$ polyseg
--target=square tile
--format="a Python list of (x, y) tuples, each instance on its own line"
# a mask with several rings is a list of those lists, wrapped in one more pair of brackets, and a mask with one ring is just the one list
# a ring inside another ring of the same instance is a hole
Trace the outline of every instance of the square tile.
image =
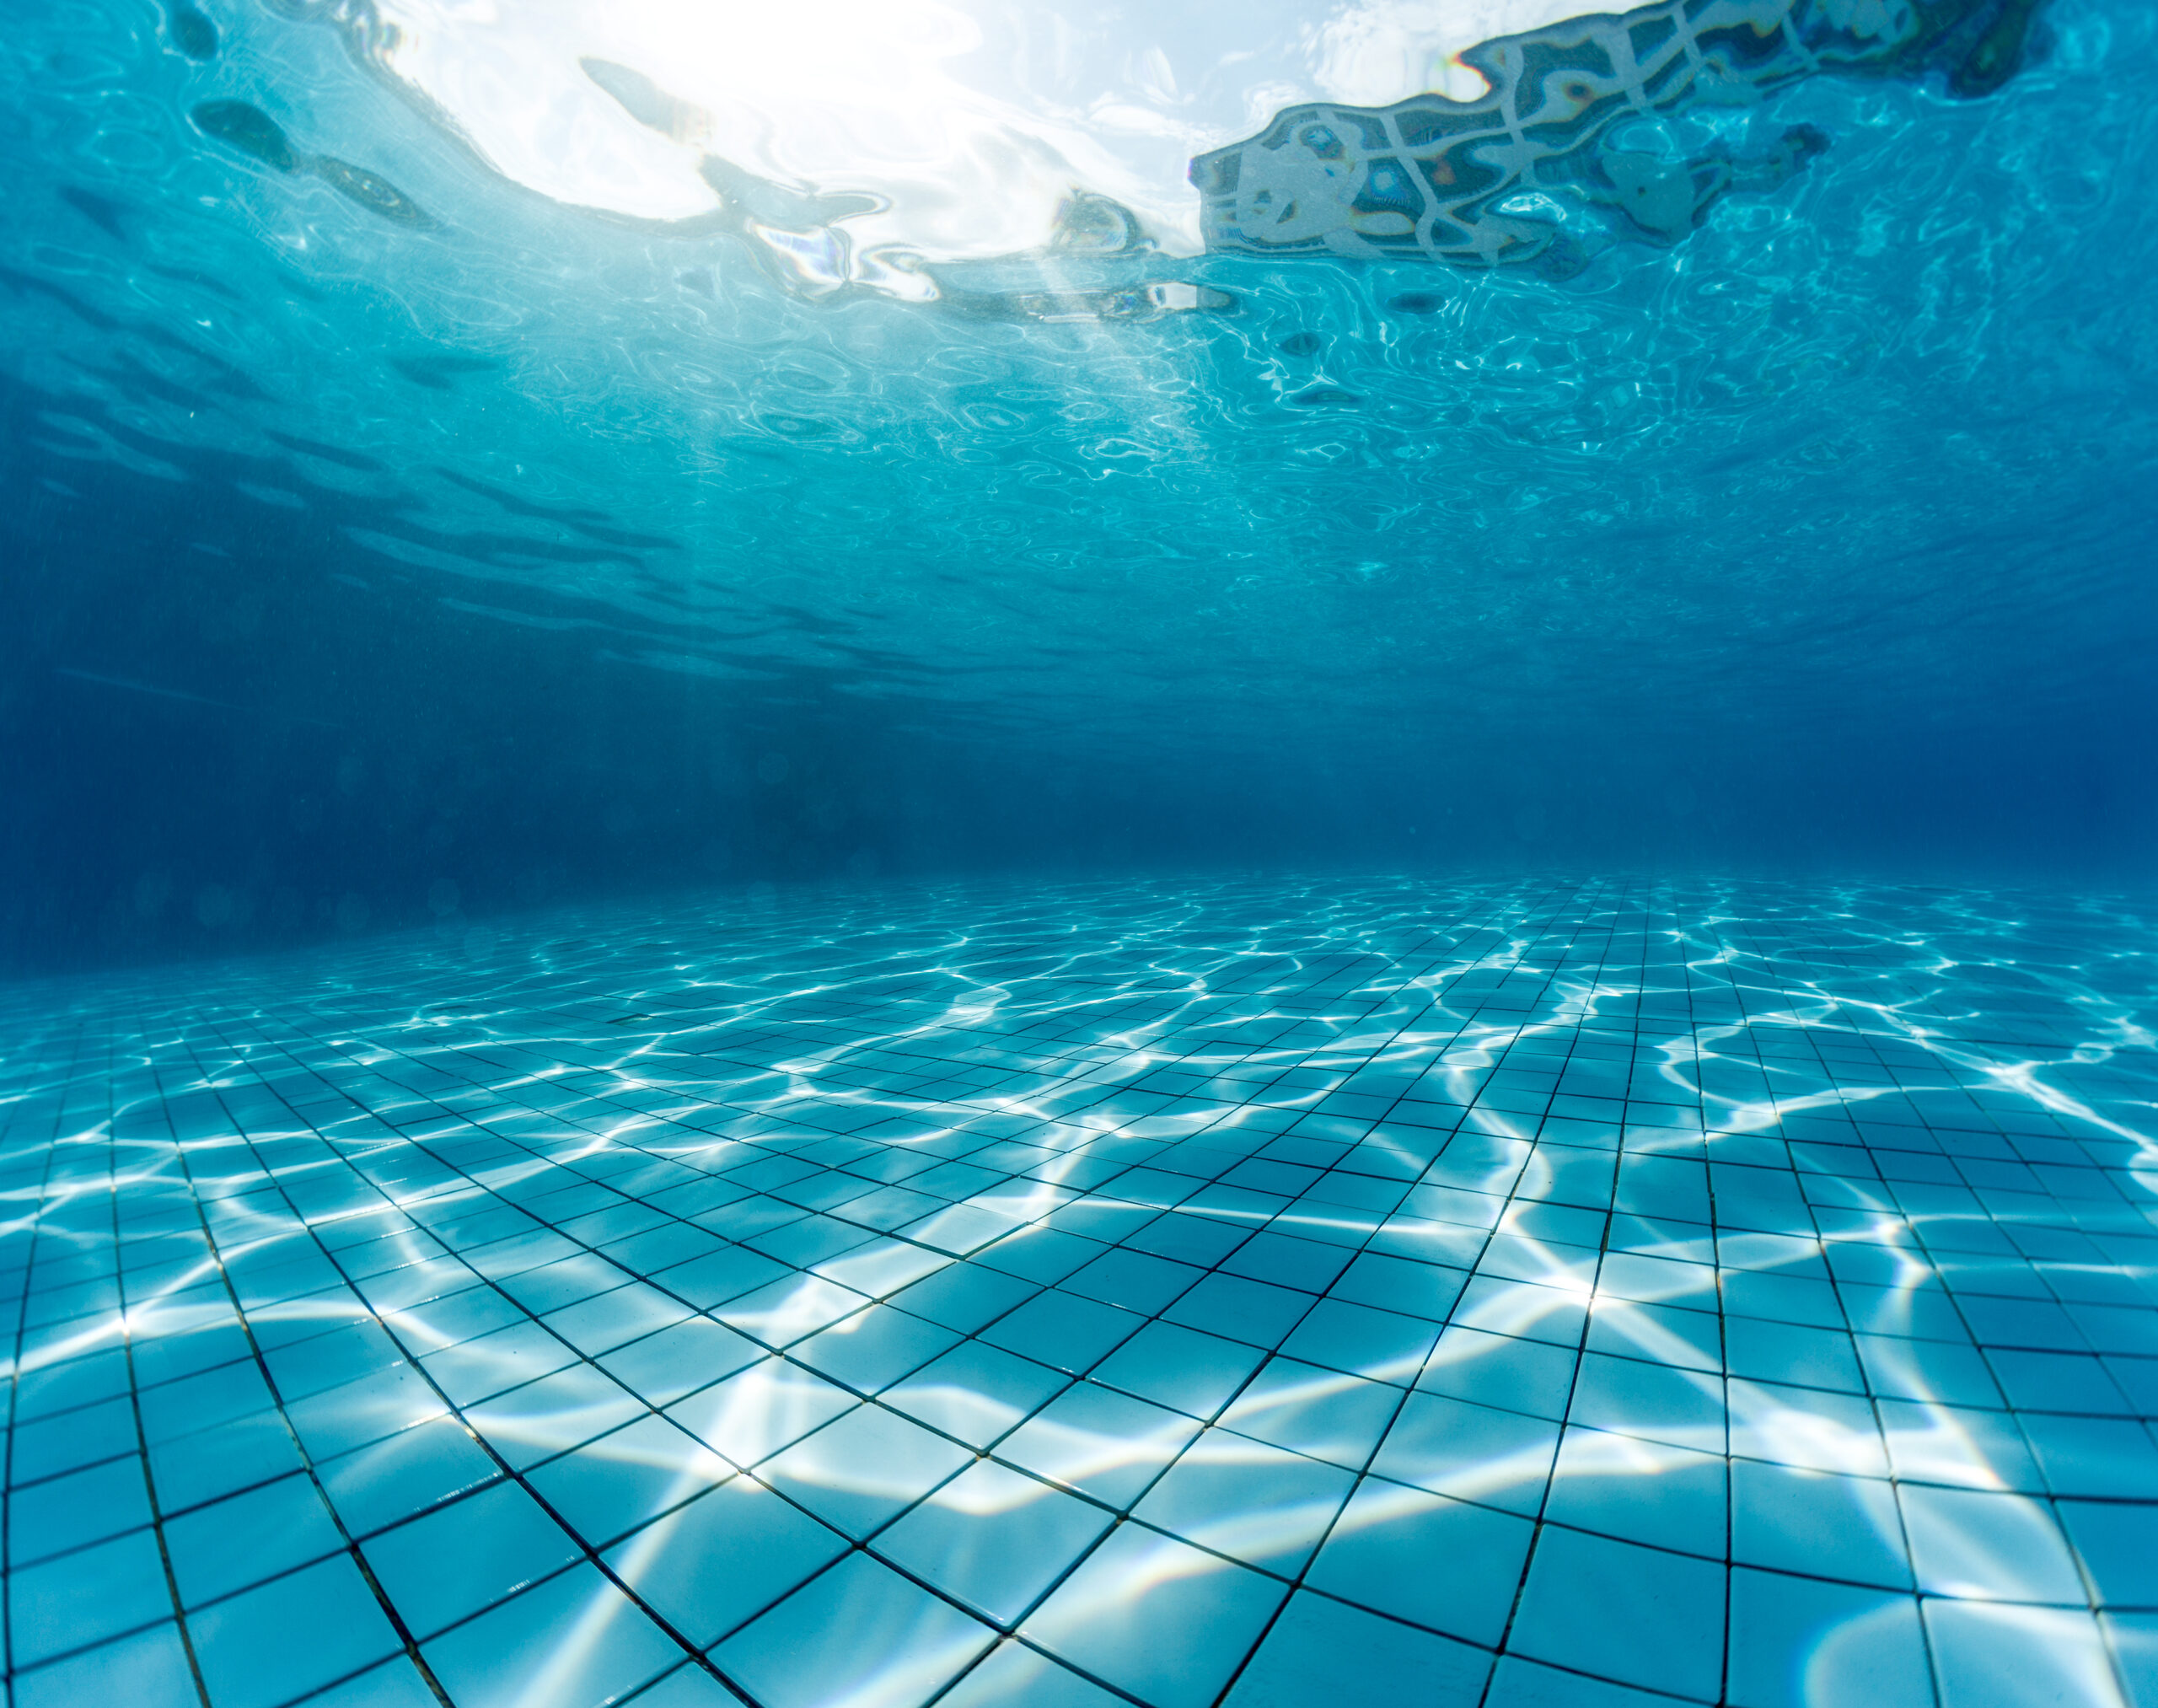
[(1492, 1663), (1489, 1654), (1307, 1592), (1298, 1592), (1280, 1614), (1227, 1697), (1226, 1708), (1300, 1708), (1321, 1700), (1344, 1708), (1391, 1708), (1406, 1700), (1429, 1708), (1477, 1708)]
[[(993, 1643), (996, 1634), (990, 1628), (926, 1593), (865, 1554), (854, 1553), (721, 1646), (711, 1657), (717, 1666), (773, 1708), (808, 1708), (839, 1700), (871, 1708), (918, 1708)], [(840, 1630), (847, 1634), (843, 1644), (831, 1641)]]
[(505, 1482), (374, 1537), (362, 1548), (369, 1566), (416, 1636), (422, 1640), (574, 1562), (581, 1555), (577, 1544), (520, 1486)]
[(1524, 1656), (1640, 1687), (1707, 1701), (1720, 1693), (1725, 1636), (1723, 1566), (1556, 1528), (1540, 1532), (1508, 1645)]
[(1286, 1586), (1136, 1524), (1126, 1523), (1111, 1533), (1025, 1622), (1021, 1635), (1079, 1668), (1161, 1708), (1205, 1708), (1220, 1692), (1286, 1596)]
[(1109, 1512), (991, 1461), (980, 1461), (942, 1487), (875, 1539), (876, 1552), (953, 1596), (1000, 1625), (1010, 1626), (1114, 1521)]
[(1200, 1434), (1133, 1509), (1133, 1516), (1197, 1545), (1291, 1578), (1297, 1576), (1334, 1523), (1355, 1480), (1346, 1470), (1216, 1428)]
[(1192, 1419), (1087, 1383), (1071, 1388), (997, 1444), (997, 1455), (1014, 1465), (1071, 1487), (1115, 1509), (1130, 1506), (1181, 1453), (1201, 1427)]
[(190, 1614), (188, 1621), (204, 1684), (218, 1708), (269, 1708), (362, 1669), (398, 1651), (400, 1641), (349, 1555), (341, 1555)]
[(1309, 1587), (1348, 1602), (1488, 1647), (1495, 1646), (1505, 1631), (1534, 1528), (1525, 1518), (1367, 1476), (1359, 1485), (1307, 1576)]
[(892, 1410), (870, 1403), (859, 1406), (762, 1463), (760, 1479), (833, 1527), (857, 1539), (876, 1530), (974, 1459), (969, 1450)]
[(619, 1579), (696, 1646), (707, 1646), (788, 1593), (847, 1550), (847, 1538), (815, 1520), (751, 1477), (743, 1475), (678, 1507), (609, 1548), (603, 1557)]
[(593, 1567), (581, 1564), (424, 1646), (421, 1653), (459, 1708), (602, 1708), (681, 1661), (684, 1652)]

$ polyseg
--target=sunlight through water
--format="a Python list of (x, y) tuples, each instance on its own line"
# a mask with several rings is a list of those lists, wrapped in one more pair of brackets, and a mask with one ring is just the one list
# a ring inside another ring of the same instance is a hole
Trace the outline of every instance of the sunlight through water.
[(0, 1708), (2158, 1708), (2158, 674), (2157, 6), (2129, 0), (42, 0), (0, 33), (0, 1299), (8, 1304)]
[(1277, 1704), (1349, 1688), (1438, 1703), (2142, 1701), (2158, 1614), (2150, 1536), (2158, 1510), (2158, 1295), (2150, 1032), (2158, 933), (2125, 905), (1978, 891), (1667, 884), (1329, 881), (810, 889), (782, 904), (534, 916), (473, 945), (405, 938), (218, 969), (22, 985), (9, 994), (4, 1152), (22, 1325), (14, 1351), (13, 1648), (19, 1701), (131, 1700), (274, 1700), (356, 1680), (324, 1701), (652, 1702)]

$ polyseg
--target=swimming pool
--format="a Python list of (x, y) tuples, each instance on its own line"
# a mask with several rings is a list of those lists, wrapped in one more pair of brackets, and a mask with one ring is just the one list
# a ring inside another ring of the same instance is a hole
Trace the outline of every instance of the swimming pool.
[(1674, 0), (1609, 17), (1554, 0), (1159, 8), (415, 0), (83, 0), (9, 23), (0, 265), (0, 1294), (12, 1312), (4, 1569), (12, 1705), (1286, 1708), (1323, 1701), (1486, 1708), (2158, 1704), (2158, 1221), (2154, 1221), (2151, 586), (2152, 15), (2108, 0)]

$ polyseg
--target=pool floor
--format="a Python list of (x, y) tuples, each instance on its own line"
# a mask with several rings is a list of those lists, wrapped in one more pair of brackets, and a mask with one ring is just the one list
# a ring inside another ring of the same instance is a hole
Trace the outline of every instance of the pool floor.
[(770, 1708), (1209, 1708), (1865, 1705), (2158, 1704), (2158, 1066), (2151, 1050), (2158, 932), (2123, 903), (1886, 885), (1408, 879), (964, 884), (786, 892), (468, 925), (279, 959), (0, 990), (0, 1286), (17, 1326), (8, 1446), (7, 1652), (15, 1708), (88, 1703), (579, 1708), (750, 1701)]

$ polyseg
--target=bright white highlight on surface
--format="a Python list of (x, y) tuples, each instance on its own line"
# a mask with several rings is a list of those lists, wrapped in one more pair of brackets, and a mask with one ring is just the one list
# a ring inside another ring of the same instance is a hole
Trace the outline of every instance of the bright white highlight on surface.
[[(751, 190), (732, 211), (760, 223), (776, 247), (799, 255), (807, 232), (839, 233), (846, 255), (798, 263), (877, 283), (892, 260), (981, 259), (1042, 247), (1075, 192), (1103, 195), (1131, 210), (1164, 250), (1189, 253), (1199, 248), (1196, 198), (1184, 176), (1191, 155), (1250, 133), (1285, 105), (1316, 97), (1382, 105), (1429, 89), (1473, 98), (1484, 81), (1452, 57), (1478, 41), (1598, 8), (1572, 0), (1366, 0), (1325, 12), (1299, 0), (1196, 0), (1148, 18), (1142, 37), (1123, 10), (982, 0), (812, 0), (779, 8), (733, 0), (382, 0), (385, 63), (449, 118), (504, 175), (559, 201), (667, 221), (721, 212), (742, 173), (781, 191)], [(641, 121), (587, 72), (588, 59), (625, 67), (674, 99), (668, 124)], [(868, 196), (873, 207), (819, 209), (815, 197)]]

